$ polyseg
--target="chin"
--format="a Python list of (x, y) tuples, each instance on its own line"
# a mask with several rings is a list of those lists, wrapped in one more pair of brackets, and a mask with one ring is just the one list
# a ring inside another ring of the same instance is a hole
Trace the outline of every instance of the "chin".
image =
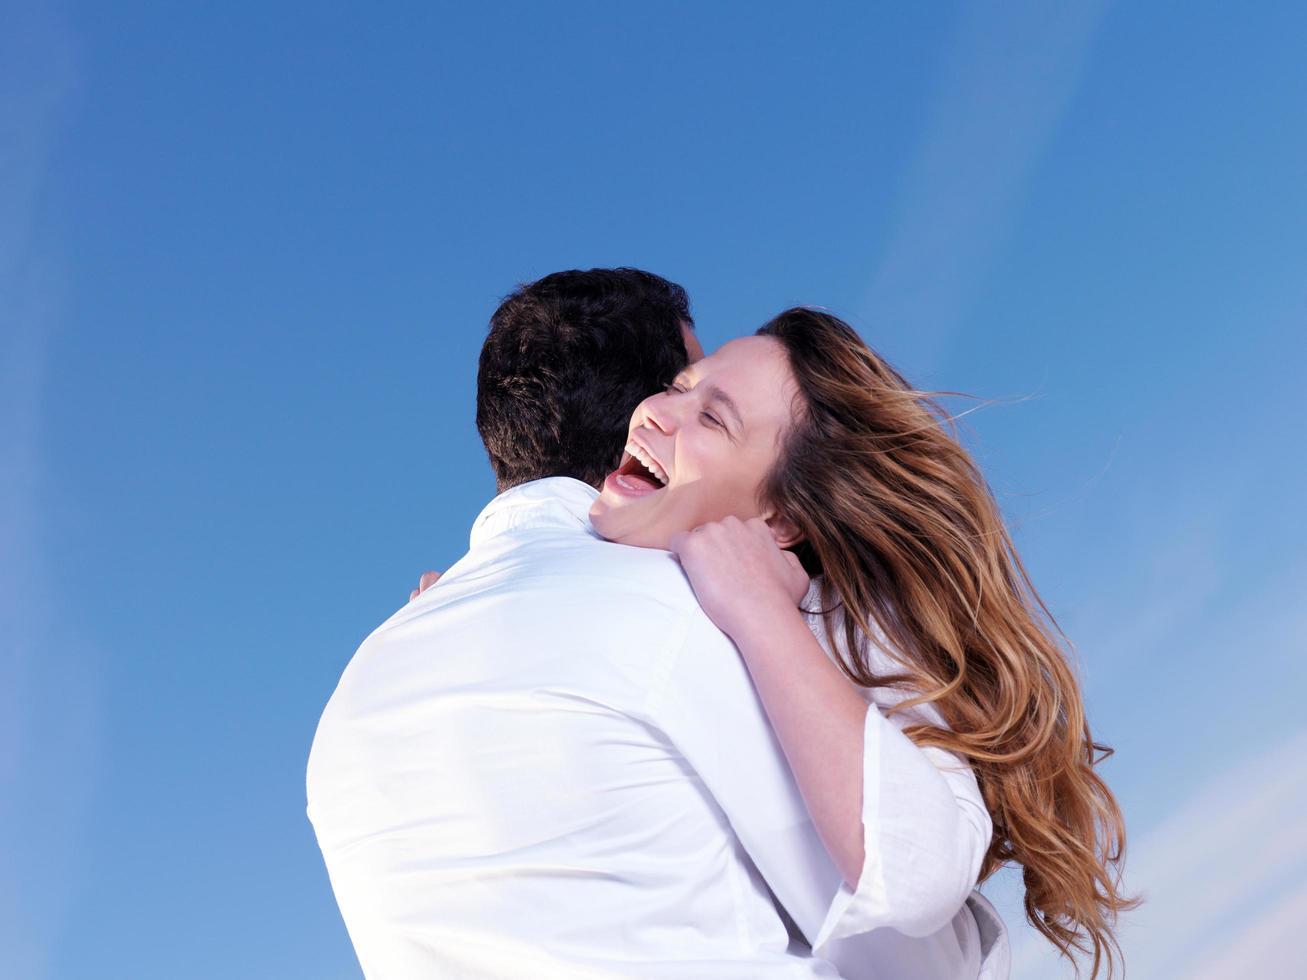
[(601, 536), (610, 541), (621, 542), (625, 536), (622, 531), (623, 525), (628, 523), (621, 518), (621, 505), (615, 505), (601, 497), (593, 504), (589, 514), (592, 526)]
[(601, 509), (600, 505), (596, 503), (589, 513), (592, 527), (602, 537), (608, 540), (614, 540), (612, 536), (608, 525), (607, 514), (605, 510)]
[(596, 532), (607, 541), (633, 547), (665, 549), (667, 545), (666, 536), (662, 536), (645, 526), (630, 526), (634, 522), (621, 518), (620, 509), (610, 510), (597, 503), (595, 508), (591, 512), (591, 522)]

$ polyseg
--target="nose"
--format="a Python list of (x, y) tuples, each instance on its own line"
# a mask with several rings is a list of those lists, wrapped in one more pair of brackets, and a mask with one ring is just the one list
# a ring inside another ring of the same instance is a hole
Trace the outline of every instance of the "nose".
[(646, 400), (643, 407), (643, 422), (650, 427), (669, 435), (674, 432), (677, 424), (674, 400), (669, 392), (665, 392), (653, 396)]

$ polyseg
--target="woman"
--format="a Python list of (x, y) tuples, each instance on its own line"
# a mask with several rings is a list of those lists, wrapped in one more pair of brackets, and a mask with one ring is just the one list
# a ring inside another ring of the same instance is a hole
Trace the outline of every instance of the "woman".
[(1058, 643), (1056, 628), (1029, 582), (984, 480), (928, 395), (915, 391), (841, 320), (817, 310), (793, 309), (686, 369), (667, 390), (644, 401), (632, 416), (626, 455), (590, 511), (596, 531), (615, 542), (676, 552), (706, 612), (735, 643), (745, 660), (819, 833), (849, 886), (843, 900), (864, 905), (850, 921), (921, 937), (949, 922), (976, 883), (1009, 861), (1023, 865), (1028, 919), (1064, 954), (1087, 953), (1092, 977), (1111, 971), (1119, 955), (1113, 934), (1116, 913), (1133, 905), (1119, 890), (1125, 831), (1119, 807), (1093, 767), (1107, 750), (1090, 736), (1076, 679)]

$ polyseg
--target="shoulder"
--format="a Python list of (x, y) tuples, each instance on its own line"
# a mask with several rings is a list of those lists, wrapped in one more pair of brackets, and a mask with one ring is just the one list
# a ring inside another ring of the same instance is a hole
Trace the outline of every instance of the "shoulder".
[(633, 590), (697, 616), (706, 622), (711, 622), (703, 612), (693, 587), (677, 556), (669, 550), (642, 548), (602, 541), (594, 547), (595, 564), (614, 590), (629, 591)]
[(667, 551), (618, 544), (595, 538), (590, 538), (578, 544), (574, 550), (558, 556), (558, 571), (584, 580), (596, 596), (612, 601), (652, 605), (683, 614), (703, 614), (692, 587), (675, 555)]
[(612, 543), (588, 532), (559, 528), (533, 528), (526, 532), (510, 531), (478, 543), (444, 575), (431, 592), (448, 596), (458, 591), (479, 592), (493, 584), (499, 592), (534, 592), (553, 588), (560, 592), (582, 589), (597, 596), (647, 597), (652, 602), (684, 609), (698, 608), (692, 588), (673, 553)]
[[(589, 627), (610, 629), (618, 640), (638, 637), (646, 650), (679, 648), (692, 633), (702, 642), (716, 641), (734, 649), (702, 610), (691, 585), (675, 555), (667, 551), (616, 544), (590, 535), (535, 535), (515, 546), (509, 545), (497, 559), (482, 563), (462, 582), (454, 580), (449, 596), (461, 586), (475, 596), (490, 585), (501, 599), (526, 604), (523, 608), (553, 608), (557, 614), (566, 609), (584, 617)], [(432, 591), (444, 588), (443, 580)]]

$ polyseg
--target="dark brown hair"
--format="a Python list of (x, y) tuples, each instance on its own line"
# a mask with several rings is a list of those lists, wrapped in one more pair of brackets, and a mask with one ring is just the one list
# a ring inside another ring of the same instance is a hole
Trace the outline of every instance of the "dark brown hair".
[(684, 288), (649, 272), (628, 268), (560, 271), (518, 288), (495, 311), (479, 360), (476, 422), (501, 491), (524, 482), (551, 476), (569, 476), (597, 487), (620, 460), (632, 411), (645, 398), (665, 387), (687, 363), (682, 324), (693, 325)]

